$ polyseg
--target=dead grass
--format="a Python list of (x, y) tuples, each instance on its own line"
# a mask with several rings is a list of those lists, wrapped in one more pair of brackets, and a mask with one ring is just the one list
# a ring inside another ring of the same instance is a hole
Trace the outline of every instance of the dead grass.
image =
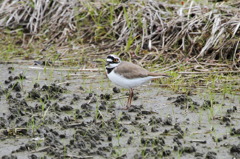
[(48, 50), (52, 44), (56, 44), (60, 46), (68, 45), (71, 51), (79, 45), (83, 45), (87, 44), (98, 48), (98, 54), (105, 54), (111, 52), (125, 53), (133, 58), (138, 56), (145, 60), (150, 60), (155, 63), (162, 58), (174, 61), (178, 61), (187, 57), (197, 60), (202, 60), (206, 61), (215, 60), (230, 60), (233, 66), (238, 69), (240, 60), (240, 48), (239, 44), (240, 28), (240, 3), (238, 2), (205, 3), (205, 4), (194, 1), (190, 1), (179, 3), (170, 3), (158, 1), (136, 1), (122, 2), (115, 0), (109, 0), (92, 2), (86, 1), (69, 1), (65, 0), (59, 1), (31, 1), (25, 0), (19, 1), (15, 0), (11, 1), (5, 0), (0, 4), (0, 27), (12, 30), (21, 29), (23, 34), (33, 38), (27, 38), (27, 42), (32, 42), (33, 39), (44, 38), (44, 46), (40, 52)]

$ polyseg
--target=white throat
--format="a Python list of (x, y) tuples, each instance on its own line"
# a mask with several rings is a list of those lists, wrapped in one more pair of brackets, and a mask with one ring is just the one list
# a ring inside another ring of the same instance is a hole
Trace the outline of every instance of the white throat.
[(120, 63), (111, 63), (107, 65), (106, 68), (113, 68), (117, 67)]

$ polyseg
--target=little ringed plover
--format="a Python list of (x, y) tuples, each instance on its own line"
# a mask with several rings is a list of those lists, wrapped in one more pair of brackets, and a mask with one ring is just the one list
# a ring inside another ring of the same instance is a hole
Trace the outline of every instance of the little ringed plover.
[(164, 77), (171, 77), (167, 75), (162, 73), (156, 73), (150, 72), (147, 70), (135, 64), (129, 62), (123, 61), (117, 56), (115, 55), (109, 55), (106, 60), (107, 64), (106, 65), (106, 70), (108, 78), (115, 84), (121, 87), (129, 89), (129, 97), (127, 103), (126, 109), (128, 109), (131, 105), (131, 103), (133, 95), (133, 88), (143, 84), (144, 83), (152, 79), (154, 79)]

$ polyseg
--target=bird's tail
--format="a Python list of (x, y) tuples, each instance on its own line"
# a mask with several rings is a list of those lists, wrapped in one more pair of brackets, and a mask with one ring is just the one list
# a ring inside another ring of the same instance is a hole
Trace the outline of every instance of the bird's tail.
[(151, 72), (147, 75), (150, 76), (152, 76), (152, 78), (156, 78), (169, 77), (173, 77), (163, 73), (155, 73)]

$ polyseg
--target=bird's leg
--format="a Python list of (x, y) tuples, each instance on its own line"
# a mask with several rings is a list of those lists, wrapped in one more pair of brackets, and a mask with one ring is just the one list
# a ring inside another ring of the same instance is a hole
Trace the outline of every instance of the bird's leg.
[(131, 104), (130, 103), (130, 95), (131, 97), (130, 93), (130, 89), (129, 91), (129, 95), (126, 107), (125, 109), (128, 109), (129, 108)]
[(131, 97), (130, 100), (130, 107), (131, 105), (132, 99), (134, 94), (133, 91), (132, 87), (130, 90)]
[(131, 87), (129, 91), (129, 96), (127, 104), (127, 110), (131, 105), (132, 98), (133, 96), (133, 89)]

